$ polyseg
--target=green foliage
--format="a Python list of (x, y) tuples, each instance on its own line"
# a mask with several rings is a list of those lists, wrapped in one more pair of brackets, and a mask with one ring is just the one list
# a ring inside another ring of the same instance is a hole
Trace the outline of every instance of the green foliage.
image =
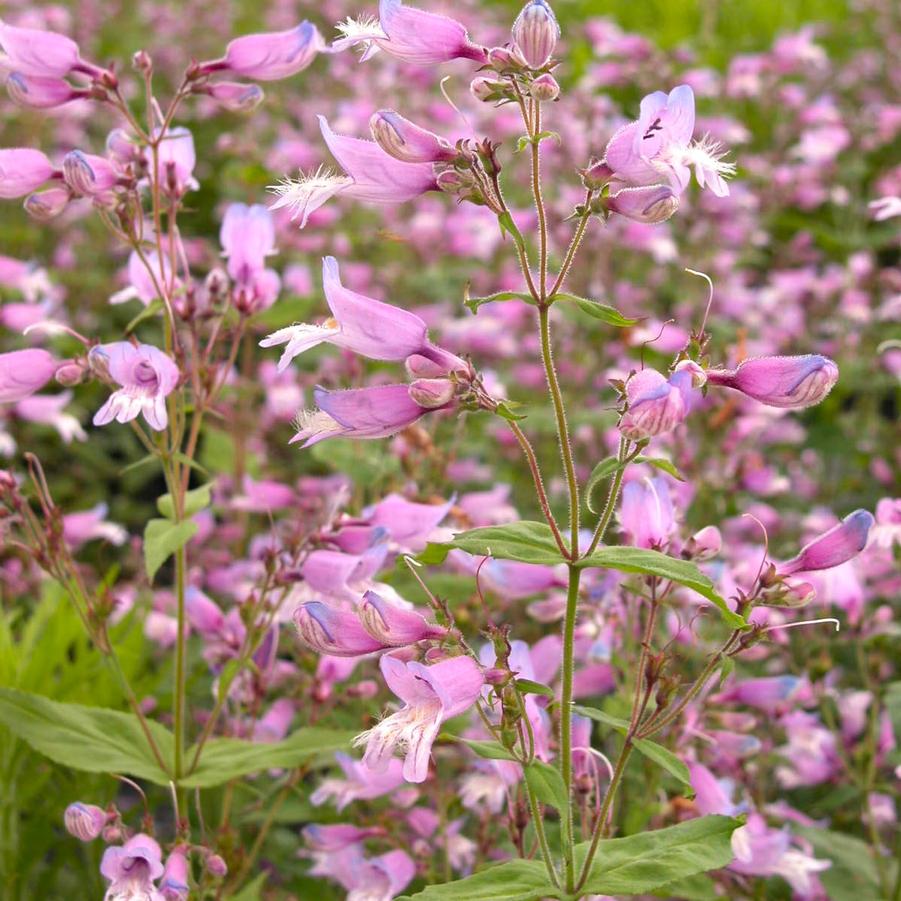
[[(484, 527), (456, 534), (451, 542), (443, 543), (430, 543), (419, 559), (426, 563), (441, 563), (451, 548), (457, 548), (472, 554), (536, 564), (553, 565), (565, 562), (547, 525), (539, 522), (521, 521), (505, 525)], [(653, 550), (624, 546), (603, 546), (573, 564), (582, 568), (602, 568), (654, 576), (675, 582), (693, 590), (714, 604), (727, 624), (734, 628), (743, 628), (747, 625), (744, 619), (730, 610), (724, 599), (717, 593), (711, 580), (692, 563)]]
[[(198, 768), (179, 783), (187, 788), (205, 788), (223, 784), (235, 778), (267, 769), (294, 768), (316, 756), (349, 749), (354, 734), (333, 730), (311, 727), (298, 730), (284, 740), (270, 743), (253, 742), (230, 738), (212, 738), (204, 746)], [(187, 756), (189, 760), (193, 759), (195, 749), (189, 749)]]
[(523, 769), (526, 782), (539, 801), (555, 808), (559, 811), (567, 810), (569, 800), (564, 781), (558, 769), (537, 759)]
[(198, 524), (190, 520), (175, 523), (168, 519), (152, 519), (147, 523), (144, 534), (144, 546), (145, 566), (148, 579), (152, 582), (156, 573), (169, 557), (187, 544), (198, 531)]

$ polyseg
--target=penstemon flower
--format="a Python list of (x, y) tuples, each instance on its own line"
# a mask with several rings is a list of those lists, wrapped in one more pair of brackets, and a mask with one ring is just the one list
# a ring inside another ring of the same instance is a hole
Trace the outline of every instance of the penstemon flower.
[(363, 763), (377, 771), (384, 771), (396, 748), (404, 754), (403, 776), (408, 782), (420, 783), (427, 778), (432, 745), (443, 722), (468, 710), (478, 699), (485, 680), (478, 665), (470, 657), (456, 657), (428, 666), (413, 661), (405, 663), (389, 655), (381, 659), (380, 668), (389, 687), (406, 705), (398, 712), (390, 715), (355, 739), (355, 745), (367, 745)]
[(93, 420), (95, 425), (104, 425), (114, 420), (124, 424), (142, 415), (152, 429), (160, 431), (166, 428), (168, 421), (166, 398), (174, 389), (179, 379), (179, 371), (173, 360), (157, 349), (148, 345), (133, 345), (127, 342), (118, 342), (108, 345), (101, 345), (90, 350), (90, 362), (94, 369), (121, 386), (96, 413)]

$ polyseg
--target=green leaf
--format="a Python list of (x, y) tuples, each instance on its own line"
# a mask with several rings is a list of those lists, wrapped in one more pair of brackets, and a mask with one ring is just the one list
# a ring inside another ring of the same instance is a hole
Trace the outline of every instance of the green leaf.
[(713, 880), (701, 873), (696, 875), (672, 882), (657, 890), (653, 894), (658, 897), (673, 901), (677, 899), (684, 899), (684, 901), (716, 901), (723, 898), (718, 892), (717, 885)]
[[(555, 565), (566, 561), (557, 547), (549, 527), (543, 522), (519, 521), (501, 526), (483, 527), (456, 534), (451, 542), (443, 544), (429, 544), (418, 559), (425, 564), (443, 563), (449, 549), (458, 548), (471, 554), (538, 564)], [(597, 549), (590, 555), (577, 561), (575, 565), (580, 567), (614, 569), (622, 572), (646, 574), (673, 581), (695, 591), (715, 605), (727, 623), (734, 628), (744, 628), (747, 624), (744, 619), (729, 609), (724, 599), (717, 593), (711, 580), (692, 563), (653, 550), (626, 546), (605, 546)]]
[(558, 143), (561, 143), (561, 136), (555, 131), (541, 131), (533, 137), (530, 135), (523, 135), (518, 138), (514, 152), (518, 153), (531, 144), (539, 145), (544, 140), (551, 138), (555, 139)]
[(157, 298), (150, 302), (147, 306), (130, 321), (125, 328), (125, 335), (129, 335), (142, 323), (147, 320), (155, 317), (164, 309), (162, 301)]
[(156, 573), (162, 564), (175, 552), (186, 545), (199, 529), (198, 524), (190, 519), (176, 524), (167, 519), (152, 519), (147, 524), (144, 534), (144, 547), (145, 565), (148, 579), (152, 582)]
[(544, 866), (540, 861), (515, 859), (476, 873), (463, 879), (448, 883), (428, 886), (416, 894), (397, 899), (397, 901), (492, 901), (541, 901), (546, 898), (560, 898), (559, 891), (550, 882)]
[(479, 740), (467, 739), (447, 732), (439, 734), (439, 740), (461, 743), (466, 745), (478, 756), (487, 759), (516, 760), (515, 755), (498, 742), (493, 740)]
[(510, 234), (519, 249), (524, 252), (525, 246), (525, 242), (521, 233), (516, 225), (511, 213), (508, 211), (498, 215), (497, 219), (502, 231)]
[(665, 458), (654, 458), (641, 455), (635, 458), (633, 462), (637, 464), (642, 463), (650, 465), (670, 475), (679, 481), (686, 481), (677, 468), (672, 462)]
[[(663, 746), (648, 739), (639, 739), (635, 738), (632, 742), (634, 749), (656, 763), (684, 784), (691, 786), (690, 774), (687, 767), (680, 758)], [(626, 735), (630, 725), (628, 721), (608, 714), (602, 710), (577, 705), (573, 707), (573, 712), (610, 726), (622, 735)]]
[(513, 411), (524, 405), (514, 401), (507, 400), (499, 403), (494, 411), (496, 415), (508, 421), (513, 422), (519, 421), (527, 418), (526, 414), (519, 414)]
[(639, 319), (628, 318), (614, 307), (594, 300), (566, 293), (559, 293), (554, 296), (554, 300), (561, 300), (573, 303), (590, 316), (611, 325), (618, 327), (631, 327), (638, 323)]
[(262, 898), (262, 891), (269, 874), (266, 872), (262, 872), (235, 894), (228, 895), (229, 901), (260, 901)]
[(870, 845), (858, 838), (849, 835), (812, 827), (792, 827), (812, 844), (817, 858), (830, 859), (832, 866), (818, 875), (831, 901), (879, 901), (883, 896), (879, 886), (879, 876)]
[(596, 721), (612, 727), (618, 731), (625, 733), (628, 729), (629, 725), (628, 721), (611, 715), (602, 710), (578, 705), (573, 705), (573, 712), (579, 715), (590, 718)]
[(518, 292), (506, 291), (499, 292), (486, 296), (470, 296), (468, 290), (468, 285), (464, 293), (464, 305), (468, 307), (473, 313), (477, 312), (478, 308), (485, 304), (495, 302), (503, 302), (513, 300), (520, 300), (526, 303), (534, 305), (534, 299), (531, 294)]
[[(215, 738), (208, 741), (204, 747), (197, 768), (179, 783), (183, 786), (204, 788), (219, 785), (241, 776), (267, 769), (284, 768), (293, 768), (319, 754), (332, 752), (348, 748), (355, 734), (342, 731), (310, 727), (298, 730), (282, 741), (269, 743), (253, 742), (230, 738)], [(187, 761), (192, 761), (196, 749), (192, 748), (186, 754)]]
[(529, 694), (537, 694), (548, 698), (552, 700), (556, 697), (552, 688), (544, 684), (532, 680), (519, 678), (515, 680), (515, 686), (520, 693)]
[(693, 563), (672, 557), (654, 550), (624, 546), (599, 547), (589, 556), (580, 561), (578, 565), (589, 568), (597, 567), (653, 575), (675, 582), (693, 590), (714, 604), (728, 625), (734, 628), (744, 628), (748, 626), (745, 619), (729, 609), (725, 600), (717, 593), (711, 580)]
[[(156, 762), (137, 717), (131, 714), (104, 708), (57, 702), (43, 696), (0, 687), (0, 723), (37, 751), (55, 762), (74, 769), (97, 773), (120, 773), (147, 780), (160, 785), (167, 785), (171, 778)], [(164, 726), (148, 720), (148, 727), (167, 767), (171, 770), (174, 750), (174, 737)]]
[(525, 779), (530, 789), (542, 803), (552, 806), (559, 811), (565, 811), (568, 806), (568, 794), (561, 773), (554, 767), (539, 760), (535, 760), (524, 768)]
[[(679, 880), (725, 866), (732, 860), (731, 835), (743, 822), (739, 819), (721, 816), (704, 816), (668, 828), (600, 842), (584, 889), (586, 893), (610, 895), (630, 895), (647, 894)], [(576, 859), (583, 862), (588, 848), (588, 842), (576, 846)]]
[(593, 495), (599, 485), (615, 474), (622, 465), (616, 456), (610, 456), (599, 462), (593, 469), (591, 473), (585, 489), (585, 494), (586, 504), (590, 512), (598, 514), (601, 512), (593, 506)]
[(648, 739), (633, 739), (633, 745), (636, 750), (657, 764), (681, 782), (690, 787), (692, 785), (688, 768), (678, 756), (663, 746)]
[[(184, 502), (184, 519), (189, 518), (209, 506), (211, 502), (211, 484), (207, 484), (186, 492)], [(157, 507), (160, 513), (169, 520), (175, 520), (175, 511), (171, 495), (167, 493), (158, 498)]]

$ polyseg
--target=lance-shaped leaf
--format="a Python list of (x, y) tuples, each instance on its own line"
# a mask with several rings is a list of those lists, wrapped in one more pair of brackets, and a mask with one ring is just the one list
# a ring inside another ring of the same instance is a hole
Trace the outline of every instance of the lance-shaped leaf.
[(516, 859), (490, 868), (453, 882), (429, 886), (414, 895), (404, 896), (396, 901), (480, 901), (540, 901), (547, 898), (560, 898), (559, 892), (550, 881), (544, 866), (540, 861)]
[(594, 300), (566, 293), (559, 293), (553, 296), (555, 301), (560, 300), (575, 304), (581, 310), (590, 316), (607, 324), (619, 327), (630, 327), (635, 325), (641, 320), (627, 317), (614, 307)]

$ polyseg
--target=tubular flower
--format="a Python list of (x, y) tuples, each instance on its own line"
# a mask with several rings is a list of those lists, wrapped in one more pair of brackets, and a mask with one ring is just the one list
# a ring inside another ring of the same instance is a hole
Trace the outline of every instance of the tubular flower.
[(105, 425), (114, 419), (121, 423), (129, 422), (142, 414), (149, 425), (158, 432), (167, 428), (168, 418), (165, 399), (175, 387), (179, 378), (179, 369), (167, 355), (150, 345), (142, 344), (135, 346), (127, 342), (116, 342), (111, 344), (97, 346), (91, 350), (89, 358), (93, 367), (103, 372), (121, 386), (96, 413), (93, 420), (95, 425)]
[(668, 486), (664, 478), (656, 477), (627, 482), (623, 490), (619, 518), (621, 526), (628, 535), (631, 543), (640, 548), (660, 548), (668, 539), (673, 530), (675, 522), (673, 509)]
[(402, 162), (409, 163), (425, 163), (448, 162), (456, 158), (457, 152), (446, 140), (406, 119), (393, 110), (380, 110), (370, 118), (370, 129), (374, 140), (385, 153)]
[(336, 175), (321, 167), (314, 172), (296, 179), (287, 179), (270, 189), (277, 198), (271, 209), (289, 208), (292, 219), (300, 219), (300, 228), (305, 227), (309, 216), (333, 196), (340, 193), (362, 201), (378, 204), (391, 204), (405, 202), (438, 187), (432, 163), (408, 163), (397, 160), (372, 141), (339, 135), (333, 132), (324, 116), (319, 116), (320, 128), (329, 149), (344, 171), (345, 175)]
[(80, 60), (78, 44), (65, 36), (38, 29), (15, 27), (0, 20), (0, 63), (5, 69), (28, 76), (47, 78), (61, 78), (74, 69), (93, 72), (94, 68)]
[(459, 58), (469, 59), (481, 64), (487, 62), (487, 49), (471, 44), (465, 26), (453, 19), (405, 5), (399, 0), (379, 0), (379, 20), (348, 20), (337, 27), (344, 36), (333, 43), (333, 48), (338, 51), (357, 44), (366, 47), (360, 60), (366, 60), (380, 50), (403, 61), (423, 66), (433, 65)]
[(0, 149), (0, 199), (14, 199), (27, 195), (58, 174), (47, 156), (40, 151), (28, 148)]
[(134, 899), (149, 899), (156, 901), (164, 897), (155, 889), (154, 881), (163, 875), (164, 869), (161, 859), (161, 849), (155, 840), (144, 834), (137, 834), (130, 839), (122, 846), (108, 847), (104, 853), (101, 862), (100, 872), (110, 883), (104, 901), (134, 901)]
[(387, 649), (390, 645), (375, 638), (365, 629), (356, 615), (351, 612), (339, 610), (319, 601), (303, 603), (295, 612), (294, 619), (301, 641), (313, 650), (334, 656), (353, 657)]
[(620, 432), (631, 440), (641, 440), (671, 431), (684, 420), (690, 409), (692, 386), (692, 375), (686, 371), (677, 371), (668, 379), (654, 369), (644, 369), (634, 374), (626, 384), (626, 398), (628, 407), (619, 424)]
[(866, 547), (870, 531), (876, 520), (868, 511), (860, 509), (850, 514), (843, 520), (802, 548), (798, 555), (776, 568), (779, 576), (788, 576), (796, 573), (830, 569), (840, 565), (854, 558)]
[(560, 34), (560, 28), (552, 10), (546, 0), (530, 0), (520, 12), (512, 27), (512, 35), (516, 46), (531, 69), (540, 69), (549, 62)]
[(86, 91), (76, 89), (63, 78), (29, 75), (19, 72), (13, 72), (7, 77), (6, 86), (8, 95), (18, 105), (38, 109), (47, 109), (57, 107), (84, 96)]
[(303, 21), (294, 28), (285, 31), (247, 35), (235, 39), (228, 44), (224, 58), (199, 64), (200, 74), (226, 71), (258, 81), (272, 81), (290, 77), (308, 67), (316, 56), (324, 47), (324, 41), (315, 26), (308, 21)]
[(708, 187), (718, 196), (728, 196), (729, 190), (724, 178), (734, 174), (735, 166), (722, 160), (721, 146), (706, 137), (698, 141), (692, 141), (695, 119), (694, 93), (689, 85), (680, 85), (667, 94), (659, 91), (646, 96), (641, 102), (639, 120), (621, 128), (608, 143), (604, 162), (611, 171), (614, 182), (624, 187), (668, 184), (679, 194), (687, 188), (692, 167), (700, 187)]
[(0, 403), (14, 403), (30, 396), (43, 387), (55, 374), (58, 364), (50, 353), (42, 349), (32, 348), (0, 354)]
[(792, 409), (800, 409), (818, 404), (827, 396), (837, 381), (839, 373), (837, 365), (829, 358), (819, 355), (762, 357), (746, 360), (733, 370), (707, 370), (707, 383), (728, 387), (741, 392), (766, 405)]
[(428, 412), (450, 406), (450, 401), (434, 407), (423, 406), (411, 396), (412, 385), (388, 385), (365, 388), (331, 391), (320, 388), (315, 389), (314, 397), (319, 409), (301, 413), (297, 420), (298, 431), (290, 443), (302, 441), (302, 447), (307, 447), (332, 437), (346, 437), (358, 439), (374, 439), (388, 437), (411, 425)]
[(384, 656), (380, 662), (381, 671), (391, 690), (403, 701), (405, 706), (356, 738), (355, 745), (366, 745), (363, 763), (379, 772), (387, 767), (395, 750), (399, 749), (404, 755), (403, 777), (409, 782), (422, 783), (427, 777), (431, 748), (443, 722), (468, 710), (479, 697), (484, 681), (481, 669), (470, 657), (459, 656), (429, 666), (413, 661), (405, 663), (391, 656)]
[(223, 256), (228, 259), (227, 272), (234, 281), (239, 301), (243, 309), (257, 310), (268, 307), (275, 301), (281, 285), (280, 278), (275, 271), (266, 267), (265, 262), (267, 257), (276, 253), (274, 224), (270, 211), (264, 206), (257, 204), (250, 206), (238, 203), (229, 206), (223, 219), (220, 234), (220, 242), (223, 248)]
[(432, 345), (428, 339), (426, 323), (414, 313), (354, 292), (342, 285), (337, 260), (331, 256), (323, 259), (323, 288), (332, 316), (320, 325), (300, 324), (278, 330), (259, 343), (265, 348), (283, 344), (287, 345), (278, 364), (278, 370), (283, 371), (294, 357), (324, 341), (376, 360), (401, 361), (413, 355), (420, 355), (434, 362), (456, 361), (462, 369), (464, 362)]

